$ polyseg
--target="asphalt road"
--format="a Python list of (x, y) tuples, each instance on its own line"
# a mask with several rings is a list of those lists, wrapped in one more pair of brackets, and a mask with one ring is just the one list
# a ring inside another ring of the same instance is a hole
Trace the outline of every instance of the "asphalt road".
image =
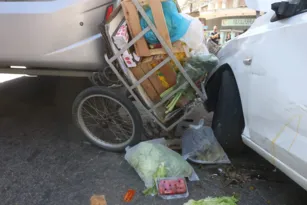
[[(123, 200), (123, 196), (128, 189), (134, 189), (138, 192), (130, 204), (139, 205), (163, 204), (176, 205), (183, 204), (188, 199), (176, 200), (163, 200), (157, 197), (144, 197), (141, 192), (144, 188), (144, 184), (135, 172), (126, 162), (121, 154), (107, 152), (89, 144), (73, 124), (70, 116), (72, 101), (77, 93), (88, 85), (87, 81), (69, 78), (24, 78), (8, 83), (0, 84), (0, 180), (0, 200), (2, 205), (82, 205), (89, 204), (90, 197), (95, 194), (105, 195), (109, 205), (126, 204)], [(195, 169), (201, 180), (197, 182), (189, 182), (190, 199), (200, 199), (211, 196), (237, 195), (240, 199), (239, 205), (263, 205), (267, 204), (280, 205), (305, 205), (307, 200), (306, 191), (301, 188), (273, 167), (255, 153), (250, 151), (240, 156), (231, 157), (234, 166), (224, 166), (220, 165), (202, 166), (194, 165)], [(229, 178), (233, 180), (226, 180), (225, 174)]]

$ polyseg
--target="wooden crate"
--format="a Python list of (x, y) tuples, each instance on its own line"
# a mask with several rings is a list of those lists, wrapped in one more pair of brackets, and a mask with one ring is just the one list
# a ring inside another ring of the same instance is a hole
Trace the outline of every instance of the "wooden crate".
[[(161, 0), (139, 0), (141, 5), (145, 5), (149, 4), (151, 8), (155, 24), (157, 29), (159, 33), (165, 41), (167, 45), (171, 48), (174, 53), (183, 52), (185, 51), (181, 44), (173, 45), (170, 38), (163, 11), (162, 7)], [(135, 6), (131, 0), (123, 0), (121, 3), (130, 33), (131, 37), (133, 38), (142, 31), (140, 24), (140, 20), (138, 12)], [(134, 44), (137, 56), (149, 56), (163, 54), (167, 52), (162, 48), (158, 48), (150, 49), (144, 37), (143, 37)]]

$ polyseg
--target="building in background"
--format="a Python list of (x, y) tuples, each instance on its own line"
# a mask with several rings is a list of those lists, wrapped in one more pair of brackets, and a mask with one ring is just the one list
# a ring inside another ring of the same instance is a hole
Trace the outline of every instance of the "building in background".
[(224, 44), (228, 33), (230, 34), (231, 38), (233, 38), (238, 35), (251, 26), (256, 17), (256, 11), (250, 9), (246, 7), (245, 0), (187, 0), (182, 6), (182, 12), (187, 13), (193, 16), (201, 19), (201, 20), (208, 28), (205, 35), (209, 35), (215, 25), (217, 26), (220, 33), (220, 44)]

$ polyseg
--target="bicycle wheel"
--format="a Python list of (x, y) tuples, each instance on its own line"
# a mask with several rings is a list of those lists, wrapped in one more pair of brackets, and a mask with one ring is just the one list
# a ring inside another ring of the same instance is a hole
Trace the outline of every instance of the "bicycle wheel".
[(123, 151), (127, 146), (135, 144), (140, 141), (143, 130), (142, 121), (138, 111), (131, 101), (130, 101), (124, 96), (115, 93), (106, 88), (95, 86), (97, 87), (91, 87), (81, 92), (76, 98), (73, 105), (73, 117), (77, 125), (91, 142), (96, 145), (110, 151)]

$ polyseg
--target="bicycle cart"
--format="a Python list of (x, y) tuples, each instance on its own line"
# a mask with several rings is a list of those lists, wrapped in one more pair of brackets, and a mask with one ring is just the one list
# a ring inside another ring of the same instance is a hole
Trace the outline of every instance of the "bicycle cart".
[[(124, 86), (127, 92), (120, 89), (115, 90), (111, 88), (101, 87), (91, 87), (79, 94), (74, 103), (73, 110), (75, 120), (77, 124), (88, 138), (95, 144), (105, 149), (112, 151), (120, 151), (124, 150), (126, 146), (134, 144), (140, 141), (145, 129), (146, 134), (152, 131), (151, 135), (157, 134), (155, 125), (167, 132), (173, 130), (175, 126), (189, 115), (196, 106), (195, 105), (204, 101), (206, 97), (203, 91), (203, 84), (197, 86), (189, 76), (175, 55), (179, 49), (170, 42), (165, 21), (156, 22), (156, 15), (162, 12), (161, 1), (153, 0), (123, 0), (121, 6), (116, 9), (112, 14), (109, 20), (102, 25), (101, 32), (105, 40), (109, 42), (105, 59), (111, 69)], [(146, 91), (146, 82), (158, 71), (169, 62), (173, 62), (186, 81), (157, 100), (153, 100), (150, 92)], [(161, 53), (165, 55), (164, 59), (142, 76), (137, 76), (128, 68), (121, 56), (133, 45), (138, 55), (144, 55), (140, 52)], [(132, 39), (119, 50), (113, 42), (112, 38), (121, 26), (127, 19), (127, 15), (132, 15), (128, 18), (134, 18), (140, 15), (146, 22), (148, 27), (136, 33), (131, 33)], [(197, 97), (182, 108), (176, 110), (161, 118), (161, 108), (181, 90), (188, 86), (192, 88)], [(141, 49), (137, 46), (143, 42), (145, 33), (151, 30), (155, 34), (162, 47), (158, 49)], [(156, 27), (152, 22), (142, 7), (148, 4), (152, 9)], [(129, 9), (133, 9), (137, 12), (136, 14), (126, 8), (123, 8), (125, 3), (129, 4)], [(142, 121), (146, 115), (146, 123)]]

